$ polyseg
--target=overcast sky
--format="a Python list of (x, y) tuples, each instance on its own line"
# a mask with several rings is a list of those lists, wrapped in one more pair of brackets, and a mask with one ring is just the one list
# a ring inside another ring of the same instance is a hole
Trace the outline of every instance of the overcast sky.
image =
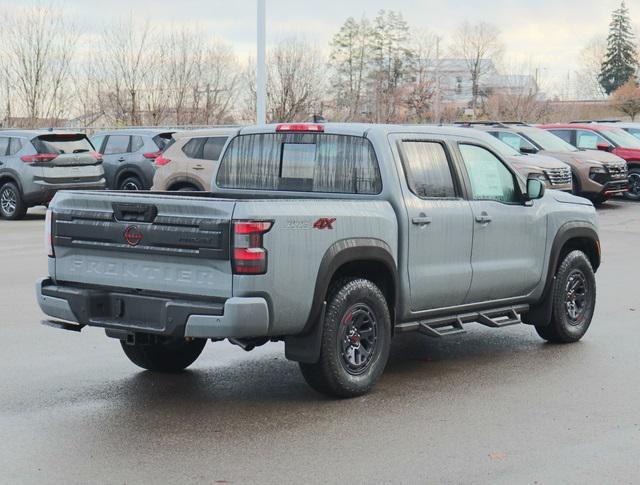
[[(498, 0), (471, 1), (448, 0), (267, 0), (268, 18), (268, 41), (273, 42), (292, 35), (302, 34), (317, 40), (319, 47), (326, 48), (326, 43), (348, 16), (374, 16), (380, 8), (400, 10), (412, 26), (437, 33), (447, 39), (457, 24), (464, 20), (484, 20), (494, 23), (502, 30), (507, 59), (525, 62), (542, 69), (542, 76), (556, 81), (578, 67), (577, 57), (586, 42), (594, 36), (606, 34), (612, 10), (619, 5), (620, 0)], [(57, 0), (61, 4), (89, 25), (99, 26), (101, 19), (133, 15), (142, 19), (148, 18), (160, 28), (164, 23), (171, 22), (199, 25), (232, 44), (240, 55), (245, 56), (253, 52), (255, 33), (255, 0)], [(635, 25), (640, 24), (640, 0), (627, 0)], [(25, 0), (0, 0), (0, 6), (9, 8), (26, 4)]]

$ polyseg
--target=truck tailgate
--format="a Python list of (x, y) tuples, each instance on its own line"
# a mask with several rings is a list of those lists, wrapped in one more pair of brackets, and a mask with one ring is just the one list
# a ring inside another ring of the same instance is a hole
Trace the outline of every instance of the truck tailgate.
[(232, 291), (232, 273), (229, 252), (230, 225), (235, 203), (231, 200), (155, 194), (99, 192), (62, 192), (54, 198), (53, 211), (54, 277), (56, 281), (137, 290), (217, 298), (230, 298)]

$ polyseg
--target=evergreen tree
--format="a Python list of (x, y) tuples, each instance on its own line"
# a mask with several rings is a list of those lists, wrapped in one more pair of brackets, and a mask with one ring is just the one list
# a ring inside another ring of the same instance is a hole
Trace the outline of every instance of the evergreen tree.
[(335, 97), (337, 110), (349, 120), (357, 119), (361, 114), (370, 54), (370, 41), (371, 29), (370, 22), (365, 18), (358, 21), (351, 17), (346, 21), (332, 40), (330, 59), (333, 74), (331, 79)]
[(638, 67), (638, 63), (636, 47), (634, 41), (634, 35), (628, 9), (623, 0), (620, 7), (613, 12), (607, 44), (608, 44), (604, 62), (603, 62), (599, 79), (600, 83), (607, 94), (611, 94), (634, 77)]

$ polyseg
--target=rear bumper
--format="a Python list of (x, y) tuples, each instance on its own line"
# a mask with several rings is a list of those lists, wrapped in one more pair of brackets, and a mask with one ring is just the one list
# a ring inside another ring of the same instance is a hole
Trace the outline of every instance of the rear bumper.
[(48, 203), (58, 191), (65, 190), (104, 190), (106, 187), (106, 182), (104, 178), (100, 178), (99, 180), (89, 182), (59, 183), (50, 183), (43, 181), (34, 181), (29, 191), (24, 194), (25, 201), (30, 205), (35, 205), (43, 203)]
[(230, 298), (223, 302), (193, 301), (186, 299), (125, 292), (104, 288), (88, 288), (55, 284), (50, 278), (39, 280), (36, 286), (36, 292), (39, 305), (43, 312), (50, 317), (84, 326), (97, 327), (119, 332), (123, 335), (141, 333), (177, 337), (208, 338), (242, 338), (267, 336), (269, 329), (269, 310), (266, 300), (262, 298)]

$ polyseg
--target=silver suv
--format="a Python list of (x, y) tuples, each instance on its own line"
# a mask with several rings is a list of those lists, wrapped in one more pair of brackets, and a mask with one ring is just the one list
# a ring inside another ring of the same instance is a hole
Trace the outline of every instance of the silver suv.
[(7, 130), (0, 132), (0, 216), (6, 219), (15, 220), (23, 218), (29, 207), (48, 203), (59, 189), (105, 189), (105, 180), (102, 159), (84, 134), (64, 131), (41, 131)]

